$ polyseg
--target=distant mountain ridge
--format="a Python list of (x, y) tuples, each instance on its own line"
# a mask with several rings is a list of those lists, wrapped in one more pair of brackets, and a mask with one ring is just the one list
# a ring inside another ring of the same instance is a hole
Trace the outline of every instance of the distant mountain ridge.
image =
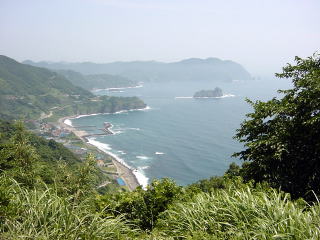
[(218, 58), (209, 58), (205, 59), (195, 58), (189, 58), (178, 62), (166, 63), (154, 61), (143, 61), (123, 62), (101, 63), (84, 62), (82, 63), (52, 62), (35, 62), (28, 60), (23, 62), (23, 63), (46, 68), (53, 69), (73, 70), (85, 74), (108, 74), (121, 76), (137, 82), (142, 81), (221, 81), (244, 80), (250, 80), (252, 75), (242, 66), (238, 63), (228, 60), (222, 60)]

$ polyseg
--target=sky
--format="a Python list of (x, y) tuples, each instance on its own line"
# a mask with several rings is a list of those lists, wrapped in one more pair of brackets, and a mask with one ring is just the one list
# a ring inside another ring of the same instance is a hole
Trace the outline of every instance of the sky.
[(320, 0), (182, 0), (4, 0), (0, 0), (0, 54), (5, 55), (20, 61), (28, 59), (36, 61), (57, 61), (80, 62), (88, 61), (102, 63), (117, 61), (151, 60), (168, 62), (177, 61), (192, 57), (201, 58), (216, 57), (226, 60), (232, 60), (241, 64), (253, 75), (265, 75), (280, 71), (287, 62), (292, 62), (295, 56), (307, 57), (320, 50)]

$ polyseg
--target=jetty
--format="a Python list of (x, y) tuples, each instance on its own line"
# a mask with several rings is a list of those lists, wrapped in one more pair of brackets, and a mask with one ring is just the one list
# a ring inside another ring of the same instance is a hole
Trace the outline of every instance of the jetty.
[(109, 129), (113, 127), (113, 125), (112, 124), (108, 122), (104, 122), (104, 128), (102, 128), (98, 129), (104, 132), (100, 133), (97, 133), (87, 134), (83, 136), (85, 138), (95, 136), (111, 135), (115, 134)]
[(88, 126), (84, 125), (86, 126), (74, 126), (72, 127), (77, 129), (78, 128), (93, 128), (97, 126), (93, 125), (86, 125)]

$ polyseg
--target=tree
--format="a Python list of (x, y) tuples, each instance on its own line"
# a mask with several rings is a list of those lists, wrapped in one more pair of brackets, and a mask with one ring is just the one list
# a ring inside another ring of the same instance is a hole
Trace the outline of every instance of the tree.
[(63, 161), (59, 161), (57, 165), (58, 173), (55, 178), (55, 184), (57, 188), (59, 195), (72, 196), (73, 202), (77, 203), (95, 194), (95, 185), (97, 182), (97, 173), (96, 160), (93, 154), (89, 153), (86, 158), (84, 162), (80, 164), (75, 167), (71, 168), (67, 164), (67, 163)]
[(132, 192), (125, 192), (113, 194), (108, 194), (98, 197), (96, 203), (99, 210), (104, 210), (107, 216), (112, 215), (116, 216), (124, 214), (124, 217), (128, 220), (139, 226), (142, 230), (151, 230), (155, 225), (160, 214), (166, 210), (175, 201), (182, 197), (182, 187), (178, 186), (170, 179), (165, 178), (160, 180), (153, 180), (151, 184), (144, 191), (140, 186)]
[(29, 139), (29, 135), (24, 126), (21, 122), (17, 122), (14, 126), (15, 127), (15, 131), (13, 135), (7, 143), (0, 145), (0, 173), (6, 173), (20, 183), (24, 184), (27, 186), (32, 187), (36, 181), (36, 173), (37, 169), (36, 167), (39, 160), (39, 156), (37, 153), (35, 148), (30, 144)]
[(252, 106), (255, 112), (247, 114), (248, 119), (243, 122), (237, 132), (235, 138), (246, 145), (243, 151), (233, 154), (248, 162), (243, 168), (244, 172), (245, 178), (260, 181), (267, 181), (274, 187), (279, 187), (283, 190), (291, 193), (294, 198), (301, 197), (312, 198), (311, 190), (320, 195), (320, 57), (318, 53), (312, 56), (305, 59), (297, 57), (295, 59), (296, 65), (289, 64), (283, 68), (283, 72), (275, 75), (280, 78), (292, 79), (293, 84), (293, 88), (288, 90), (278, 90), (283, 96), (281, 99), (275, 98), (265, 102), (259, 101), (254, 102), (247, 100)]
[(96, 160), (93, 154), (88, 154), (83, 164), (78, 168), (77, 173), (74, 179), (75, 195), (75, 201), (79, 200), (85, 197), (86, 197), (94, 192), (94, 185), (96, 182), (97, 175), (96, 177), (97, 170), (96, 165)]

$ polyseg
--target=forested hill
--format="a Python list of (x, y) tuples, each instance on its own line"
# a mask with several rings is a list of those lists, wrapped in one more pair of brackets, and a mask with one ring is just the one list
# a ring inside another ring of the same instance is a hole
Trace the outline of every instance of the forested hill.
[(80, 114), (103, 113), (107, 113), (121, 110), (125, 110), (145, 107), (145, 104), (139, 99), (135, 97), (129, 98), (105, 97), (97, 97), (90, 92), (86, 90), (74, 85), (63, 76), (49, 70), (20, 63), (6, 56), (0, 56), (0, 118), (9, 119), (33, 119), (38, 118), (42, 115), (50, 115), (55, 114), (61, 116)]
[(89, 97), (93, 96), (90, 92), (83, 89), (74, 85), (64, 77), (56, 73), (43, 68), (36, 67), (25, 64), (22, 64), (6, 56), (0, 55), (0, 82), (1, 86), (0, 91), (1, 95), (13, 95), (17, 96), (32, 95), (39, 95), (51, 93), (55, 92), (56, 95), (62, 94), (75, 95), (79, 95)]
[(100, 63), (85, 62), (81, 63), (73, 63), (61, 62), (57, 63), (53, 62), (35, 62), (28, 60), (24, 62), (24, 63), (36, 66), (49, 68), (50, 69), (68, 69), (79, 72), (83, 74), (109, 74), (122, 76), (134, 81), (216, 81), (248, 80), (252, 79), (248, 71), (241, 64), (228, 60), (222, 60), (218, 58), (209, 58), (205, 59), (193, 58), (180, 61), (168, 63), (152, 61), (117, 62), (100, 64)]

